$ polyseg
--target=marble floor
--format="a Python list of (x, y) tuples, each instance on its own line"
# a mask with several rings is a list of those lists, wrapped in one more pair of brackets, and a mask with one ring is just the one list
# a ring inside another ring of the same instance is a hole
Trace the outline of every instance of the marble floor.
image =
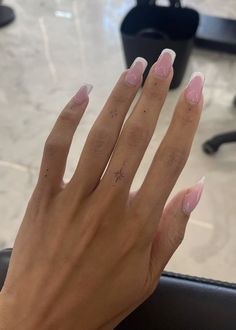
[[(13, 6), (17, 15), (16, 21), (7, 27), (0, 29), (0, 248), (12, 246), (27, 203), (37, 178), (44, 142), (61, 108), (83, 82), (94, 84), (89, 108), (80, 125), (70, 153), (66, 177), (71, 177), (87, 134), (119, 74), (125, 68), (119, 33), (119, 25), (126, 12), (134, 5), (134, 1), (124, 0), (6, 0), (5, 4)], [(204, 141), (215, 134), (236, 129), (236, 110), (231, 103), (236, 92), (236, 56), (194, 48), (186, 73), (183, 84), (184, 86), (192, 71), (203, 71), (206, 77), (205, 96), (205, 107), (189, 160), (173, 192), (192, 184), (202, 176), (206, 175), (206, 186), (200, 205), (191, 217), (184, 242), (167, 266), (168, 270), (223, 280), (236, 282), (236, 180), (236, 143), (224, 146), (216, 155), (210, 157), (203, 153), (201, 146)], [(134, 181), (133, 188), (138, 188), (143, 179), (158, 144), (168, 125), (179, 90), (170, 93), (152, 140)], [(184, 4), (193, 6), (203, 12), (227, 17), (236, 18), (236, 0), (225, 0), (223, 5), (221, 0), (185, 0)]]

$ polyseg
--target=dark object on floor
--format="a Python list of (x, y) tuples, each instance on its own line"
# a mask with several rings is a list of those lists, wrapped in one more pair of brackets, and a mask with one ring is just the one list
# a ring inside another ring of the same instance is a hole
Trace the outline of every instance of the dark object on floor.
[[(202, 146), (204, 152), (210, 155), (215, 154), (218, 150), (219, 148), (222, 144), (236, 142), (236, 131), (231, 131), (233, 132), (229, 132), (222, 134), (217, 135), (210, 139), (205, 142)], [(235, 95), (233, 102), (234, 107), (236, 108), (236, 97)]]
[(203, 148), (204, 152), (208, 154), (212, 154), (216, 153), (221, 145), (227, 143), (236, 142), (236, 131), (232, 131), (227, 133), (221, 134), (215, 136), (209, 140), (208, 140), (203, 144)]
[[(236, 305), (236, 284), (232, 284), (218, 281), (199, 278), (164, 272), (157, 288), (153, 294), (118, 326), (116, 330), (236, 330), (236, 315), (235, 311)], [(6, 274), (11, 253), (11, 249), (0, 250), (0, 290), (2, 287)]]
[(15, 19), (15, 15), (13, 10), (9, 7), (2, 5), (0, 5), (0, 27), (2, 27), (10, 23)]
[[(204, 15), (200, 15), (200, 22), (198, 30), (196, 35), (195, 44), (200, 47), (206, 48), (212, 50), (222, 51), (231, 53), (236, 54), (236, 20), (227, 19), (223, 18)], [(228, 132), (229, 133), (220, 134), (206, 141), (202, 146), (204, 152), (210, 155), (212, 155), (216, 153), (221, 145), (227, 143), (236, 142), (236, 131)], [(236, 95), (233, 100), (233, 104), (236, 108)]]
[(158, 56), (164, 48), (172, 48), (177, 54), (174, 64), (174, 76), (171, 84), (171, 88), (175, 88), (179, 86), (182, 80), (194, 42), (194, 38), (199, 24), (199, 15), (197, 11), (189, 8), (182, 8), (180, 1), (174, 0), (169, 0), (170, 6), (168, 7), (156, 6), (154, 0), (137, 0), (137, 6), (130, 10), (124, 19), (120, 28), (127, 67), (130, 67), (136, 57), (140, 56), (145, 58), (148, 62), (148, 66), (144, 74), (144, 82), (149, 70), (156, 60)]

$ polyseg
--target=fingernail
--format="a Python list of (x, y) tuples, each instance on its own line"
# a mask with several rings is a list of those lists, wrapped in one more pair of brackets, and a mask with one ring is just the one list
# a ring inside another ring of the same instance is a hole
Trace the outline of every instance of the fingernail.
[(204, 84), (204, 77), (203, 73), (199, 72), (194, 72), (191, 77), (187, 87), (185, 91), (185, 95), (188, 102), (194, 105), (198, 104), (200, 102), (202, 94), (202, 92)]
[(140, 57), (137, 57), (134, 61), (130, 68), (129, 68), (125, 77), (125, 81), (128, 85), (135, 86), (139, 85), (141, 83), (142, 77), (143, 74), (147, 66), (147, 62), (144, 58)]
[(196, 184), (196, 185), (191, 188), (189, 192), (185, 195), (183, 202), (182, 208), (184, 213), (189, 216), (191, 213), (196, 207), (199, 202), (200, 199), (203, 191), (205, 179), (205, 176), (203, 176)]
[(88, 96), (93, 88), (94, 87), (90, 84), (86, 84), (82, 86), (79, 90), (74, 97), (75, 102), (78, 104), (82, 104), (87, 100)]
[(170, 73), (172, 67), (176, 56), (176, 54), (173, 50), (169, 49), (164, 49), (160, 55), (158, 59), (154, 65), (153, 70), (154, 75), (158, 77), (159, 78), (164, 79), (168, 77)]

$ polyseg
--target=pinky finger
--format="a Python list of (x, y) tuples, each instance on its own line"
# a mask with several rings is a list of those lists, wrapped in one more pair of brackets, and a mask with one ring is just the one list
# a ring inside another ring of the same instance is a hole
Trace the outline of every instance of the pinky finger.
[(84, 85), (79, 90), (75, 96), (68, 103), (60, 114), (53, 128), (46, 141), (44, 148), (43, 157), (41, 165), (38, 183), (37, 185), (44, 189), (57, 190), (61, 187), (66, 165), (67, 158), (73, 137), (74, 134), (87, 106), (89, 101), (88, 95), (92, 88), (92, 85)]
[(199, 202), (203, 191), (205, 177), (203, 177), (196, 185), (188, 189), (183, 190), (178, 193), (173, 198), (167, 205), (164, 210), (159, 224), (157, 232), (152, 245), (151, 259), (152, 273), (155, 274), (154, 278), (158, 279), (162, 271), (171, 257), (183, 240), (188, 220), (192, 211), (195, 209)]

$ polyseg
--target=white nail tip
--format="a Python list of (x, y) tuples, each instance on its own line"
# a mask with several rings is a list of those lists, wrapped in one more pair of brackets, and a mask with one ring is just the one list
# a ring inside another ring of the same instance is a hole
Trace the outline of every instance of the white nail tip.
[(141, 62), (143, 66), (143, 72), (144, 72), (148, 64), (148, 63), (145, 58), (141, 57), (137, 57), (134, 61), (131, 67), (133, 67), (135, 63), (136, 65), (137, 62)]
[(93, 85), (91, 84), (87, 84), (83, 85), (85, 86), (87, 90), (87, 94), (89, 95), (93, 88)]
[(198, 184), (204, 185), (206, 178), (204, 175), (197, 183)]
[(163, 50), (161, 54), (167, 53), (170, 54), (172, 61), (172, 65), (174, 62), (176, 57), (176, 53), (171, 49), (167, 48)]
[(195, 186), (200, 185), (204, 186), (205, 181), (206, 177), (204, 175), (195, 185)]
[(205, 79), (205, 77), (203, 73), (201, 72), (193, 72), (191, 76), (189, 81), (191, 81), (196, 77), (200, 77), (203, 83), (204, 83)]
[(206, 179), (204, 175), (197, 183), (195, 187), (197, 186), (199, 187), (200, 185), (200, 188), (197, 195), (197, 201), (199, 201), (204, 188), (205, 179)]

